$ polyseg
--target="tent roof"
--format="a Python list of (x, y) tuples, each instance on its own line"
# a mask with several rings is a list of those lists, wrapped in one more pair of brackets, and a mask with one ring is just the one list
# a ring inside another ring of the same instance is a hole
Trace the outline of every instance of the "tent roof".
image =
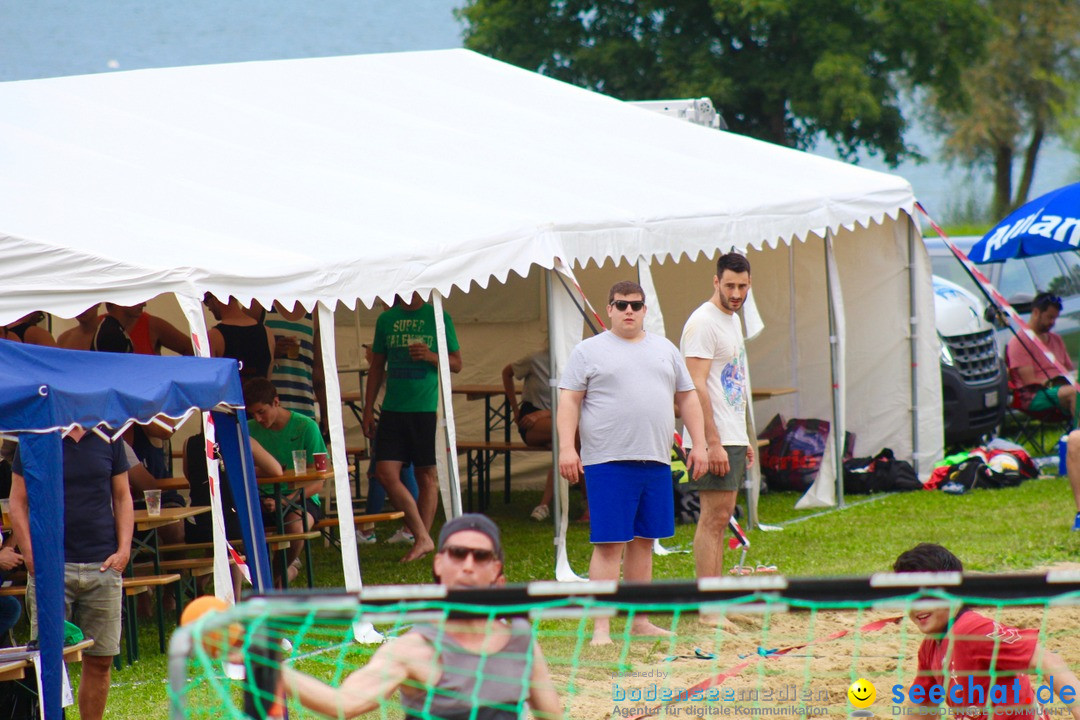
[(463, 50), (450, 50), (172, 68), (0, 83), (0, 249), (6, 269), (0, 323), (38, 309), (70, 317), (101, 299), (130, 305), (168, 291), (199, 297), (206, 290), (247, 300), (372, 302), (399, 292), (460, 289), (539, 264), (549, 268), (557, 255), (570, 262), (711, 252), (720, 246), (772, 244), (893, 217), (914, 207), (911, 187), (903, 179), (666, 117)]
[(103, 425), (118, 430), (132, 420), (145, 423), (158, 416), (181, 418), (194, 409), (207, 410), (244, 407), (236, 360), (183, 357), (168, 357), (68, 350), (0, 341), (0, 432), (41, 432), (67, 428), (77, 423), (88, 429)]

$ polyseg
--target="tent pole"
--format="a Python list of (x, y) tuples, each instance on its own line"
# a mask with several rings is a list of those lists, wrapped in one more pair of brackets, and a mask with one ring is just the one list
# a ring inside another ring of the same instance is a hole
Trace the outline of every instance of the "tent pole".
[[(218, 412), (208, 414), (213, 421), (207, 423), (207, 427), (223, 431), (218, 439), (218, 445), (227, 468), (231, 468), (229, 475), (229, 483), (241, 526), (245, 546), (249, 548), (246, 561), (252, 585), (257, 592), (264, 592), (273, 587), (270, 558), (266, 545), (264, 528), (261, 521), (260, 502), (253, 457), (250, 450), (250, 438), (248, 434), (246, 412), (242, 409), (237, 409), (235, 415)], [(228, 555), (237, 560), (236, 552), (225, 542), (224, 546)], [(231, 579), (224, 582), (231, 589)], [(220, 530), (224, 535), (224, 525)]]
[(830, 368), (832, 383), (832, 402), (833, 416), (832, 429), (836, 470), (836, 491), (837, 507), (841, 508), (845, 507), (843, 480), (843, 453), (845, 430), (842, 420), (842, 406), (840, 394), (839, 360), (840, 344), (836, 314), (836, 308), (833, 297), (835, 280), (833, 276), (834, 261), (831, 230), (827, 230), (824, 242), (826, 265), (826, 288), (828, 307), (830, 358)]
[[(334, 474), (334, 495), (339, 517), (353, 517), (354, 511), (348, 469), (348, 463), (340, 397), (340, 385), (336, 362), (336, 342), (333, 310), (319, 300), (314, 310), (320, 329), (320, 346), (324, 369), (324, 381), (327, 399), (326, 413), (330, 436), (332, 467)], [(356, 539), (356, 528), (352, 522), (344, 522), (339, 525), (344, 580), (346, 591), (355, 592), (361, 589), (362, 581)]]
[[(552, 512), (554, 528), (554, 544), (558, 547), (562, 541), (562, 510), (563, 500), (562, 486), (566, 483), (559, 473), (558, 461), (559, 445), (557, 423), (553, 420), (557, 417), (558, 395), (558, 388), (556, 343), (553, 341), (559, 334), (558, 319), (553, 311), (554, 290), (553, 277), (554, 270), (547, 270), (545, 274), (546, 302), (547, 311), (549, 364), (550, 373), (549, 382), (550, 404), (553, 421), (551, 430), (551, 467), (553, 487), (553, 501)], [(583, 309), (582, 316), (586, 317)]]
[(20, 454), (22, 458), (26, 514), (36, 568), (35, 577), (34, 612), (38, 620), (38, 637), (41, 655), (39, 668), (41, 687), (41, 700), (44, 720), (59, 720), (63, 719), (62, 694), (62, 675), (65, 671), (62, 654), (64, 629), (63, 622), (65, 608), (64, 549), (65, 528), (64, 517), (63, 450), (62, 431), (43, 433), (23, 433), (20, 437)]
[[(548, 273), (546, 280), (549, 339), (550, 376), (549, 382), (554, 423), (557, 427), (558, 380), (562, 367), (575, 345), (580, 342), (585, 324), (588, 320), (586, 309), (592, 310), (573, 273), (559, 258), (555, 258), (554, 266)], [(555, 577), (558, 582), (575, 582), (583, 580), (571, 567), (567, 554), (566, 541), (568, 524), (569, 488), (568, 482), (558, 472), (558, 442), (557, 428), (553, 426), (552, 467), (554, 490), (554, 502), (553, 522), (555, 526)], [(595, 327), (590, 323), (591, 332), (596, 333)], [(580, 298), (575, 295), (575, 291), (581, 293)], [(559, 292), (560, 285), (565, 292)]]
[(916, 273), (915, 272), (916, 242), (913, 217), (908, 215), (907, 229), (908, 247), (909, 307), (909, 341), (910, 363), (912, 443), (912, 462), (916, 476), (920, 476), (919, 420), (918, 381), (918, 348), (920, 331), (918, 322)]
[[(221, 502), (221, 486), (217, 462), (210, 452), (205, 452), (204, 456), (211, 493), (211, 523), (213, 547), (213, 571), (216, 596), (231, 603), (235, 602), (229, 563), (228, 543), (223, 510)], [(188, 323), (193, 347), (197, 356), (210, 357), (211, 353), (203, 307), (195, 292), (190, 295), (177, 293), (175, 296)], [(209, 412), (202, 412), (200, 416), (200, 426), (205, 438), (212, 443), (216, 441)]]
[(432, 290), (432, 299), (437, 335), (438, 355), (439, 387), (444, 410), (445, 436), (446, 447), (448, 451), (450, 504), (448, 519), (459, 517), (462, 513), (460, 486), (460, 473), (457, 456), (456, 443), (456, 429), (453, 410), (451, 381), (442, 295), (436, 290)]

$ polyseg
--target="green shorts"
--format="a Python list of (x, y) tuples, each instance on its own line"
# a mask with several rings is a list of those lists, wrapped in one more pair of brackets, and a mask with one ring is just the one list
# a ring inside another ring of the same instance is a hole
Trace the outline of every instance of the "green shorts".
[(1061, 386), (1052, 386), (1042, 388), (1036, 391), (1028, 404), (1027, 409), (1034, 412), (1038, 412), (1055, 409), (1062, 409), (1058, 395)]
[[(123, 600), (122, 575), (111, 569), (101, 572), (101, 563), (64, 563), (65, 600), (65, 618), (78, 626), (86, 638), (94, 639), (94, 645), (86, 650), (84, 654), (98, 656), (114, 656), (120, 653), (121, 623), (121, 612)], [(32, 637), (37, 637), (37, 623), (34, 594), (34, 577), (30, 576), (27, 583), (26, 604), (30, 613)]]
[(696, 482), (696, 486), (699, 491), (705, 490), (736, 491), (742, 486), (746, 472), (747, 446), (729, 446), (725, 445), (724, 448), (728, 455), (730, 465), (728, 473), (721, 477), (708, 472), (702, 475)]

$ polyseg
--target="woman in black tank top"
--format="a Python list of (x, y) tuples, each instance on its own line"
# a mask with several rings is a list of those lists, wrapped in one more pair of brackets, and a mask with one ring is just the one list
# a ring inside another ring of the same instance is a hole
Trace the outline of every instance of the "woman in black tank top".
[(243, 381), (256, 377), (267, 378), (272, 361), (272, 356), (268, 345), (266, 328), (261, 322), (245, 326), (231, 325), (220, 323), (215, 326), (224, 339), (225, 344), (223, 356), (236, 359), (241, 363), (240, 376)]

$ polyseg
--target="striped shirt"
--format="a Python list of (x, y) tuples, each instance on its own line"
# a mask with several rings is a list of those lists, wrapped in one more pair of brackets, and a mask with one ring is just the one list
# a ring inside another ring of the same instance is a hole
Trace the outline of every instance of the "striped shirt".
[(276, 389), (282, 406), (292, 411), (298, 412), (318, 421), (318, 406), (314, 389), (313, 375), (314, 363), (314, 323), (312, 315), (308, 313), (296, 320), (288, 320), (274, 309), (266, 312), (264, 323), (276, 336), (296, 337), (299, 341), (298, 358), (281, 357), (274, 360), (270, 378)]

